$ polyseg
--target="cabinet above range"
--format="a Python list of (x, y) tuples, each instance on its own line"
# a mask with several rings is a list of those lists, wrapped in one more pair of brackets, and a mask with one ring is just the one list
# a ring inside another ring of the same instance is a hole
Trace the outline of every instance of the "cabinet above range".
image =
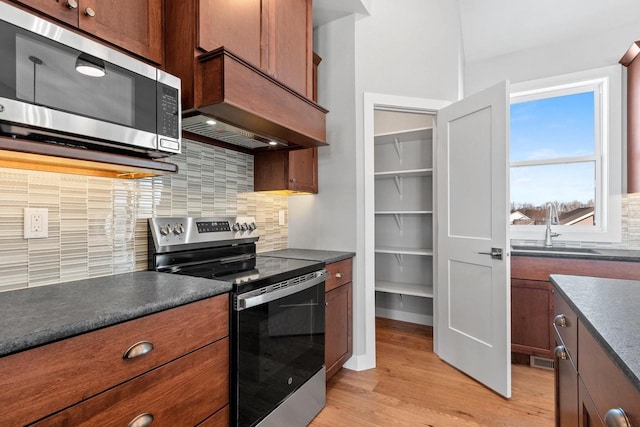
[[(218, 132), (203, 125), (209, 117), (255, 134), (255, 139), (264, 143), (274, 141), (281, 146), (312, 147), (326, 145), (326, 110), (310, 99), (313, 95), (313, 66), (311, 0), (283, 0), (276, 2), (261, 0), (254, 0), (240, 3), (229, 0), (192, 0), (181, 2), (165, 2), (165, 70), (182, 78), (182, 98), (185, 121), (184, 130), (216, 139)], [(190, 124), (189, 116), (202, 118), (201, 122)]]

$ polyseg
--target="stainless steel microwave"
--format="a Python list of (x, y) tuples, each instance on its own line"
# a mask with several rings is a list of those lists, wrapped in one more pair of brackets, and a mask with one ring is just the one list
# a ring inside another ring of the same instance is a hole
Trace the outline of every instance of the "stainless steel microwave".
[(119, 153), (123, 151), (154, 158), (181, 152), (181, 138), (180, 79), (145, 63), (15, 7), (0, 2), (0, 133), (17, 137)]

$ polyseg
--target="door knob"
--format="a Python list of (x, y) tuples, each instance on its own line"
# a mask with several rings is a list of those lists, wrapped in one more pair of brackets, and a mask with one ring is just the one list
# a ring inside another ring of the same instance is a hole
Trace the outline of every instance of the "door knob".
[(503, 258), (503, 250), (500, 248), (491, 248), (491, 252), (478, 252), (478, 254), (482, 254), (489, 255), (493, 258), (491, 259), (497, 259), (502, 260)]

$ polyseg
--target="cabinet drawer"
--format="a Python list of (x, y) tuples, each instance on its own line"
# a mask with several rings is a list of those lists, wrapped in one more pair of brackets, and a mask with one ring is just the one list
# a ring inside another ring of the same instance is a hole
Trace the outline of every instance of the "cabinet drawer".
[(352, 281), (352, 259), (349, 258), (341, 261), (329, 264), (325, 267), (329, 275), (325, 283), (325, 291), (327, 292), (339, 286), (343, 285)]
[(579, 374), (591, 397), (600, 416), (603, 420), (609, 409), (622, 408), (626, 413), (632, 426), (640, 426), (640, 392), (610, 358), (585, 326), (581, 323), (578, 328), (578, 350), (582, 357), (580, 357)]
[(197, 426), (201, 427), (228, 427), (230, 424), (230, 409), (229, 405), (227, 405), (221, 409), (213, 415), (206, 419), (206, 420)]
[[(0, 365), (0, 400), (3, 404), (3, 410), (0, 416), (0, 425), (21, 425), (38, 419), (87, 398), (214, 341), (228, 335), (228, 315), (229, 309), (228, 293), (143, 317), (5, 357)], [(155, 347), (145, 355), (130, 359), (124, 359), (123, 354), (130, 346), (141, 341), (149, 341)], [(31, 404), (24, 405), (25, 400)]]
[(39, 422), (34, 426), (97, 426), (116, 425), (125, 426), (135, 418), (144, 414), (153, 416), (153, 426), (194, 426), (228, 403), (229, 399), (228, 369), (229, 365), (229, 339), (225, 338), (114, 388), (100, 394)]
[[(577, 316), (564, 299), (557, 291), (554, 298), (554, 328), (556, 333), (560, 338), (574, 364), (578, 369), (580, 371), (578, 352), (578, 320)], [(563, 316), (564, 322), (564, 326), (558, 326), (563, 323), (557, 316)]]

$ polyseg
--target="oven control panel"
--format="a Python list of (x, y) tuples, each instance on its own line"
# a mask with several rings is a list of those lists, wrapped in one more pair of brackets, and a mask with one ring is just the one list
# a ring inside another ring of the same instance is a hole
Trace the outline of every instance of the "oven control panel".
[(225, 244), (256, 242), (259, 238), (255, 217), (209, 217), (205, 218), (183, 217), (170, 217), (168, 218), (149, 218), (149, 231), (154, 243), (156, 252), (176, 250), (180, 248), (218, 246)]
[(231, 225), (229, 221), (202, 221), (200, 222), (196, 221), (196, 225), (197, 227), (198, 233), (208, 233), (223, 232), (227, 232), (231, 231)]

